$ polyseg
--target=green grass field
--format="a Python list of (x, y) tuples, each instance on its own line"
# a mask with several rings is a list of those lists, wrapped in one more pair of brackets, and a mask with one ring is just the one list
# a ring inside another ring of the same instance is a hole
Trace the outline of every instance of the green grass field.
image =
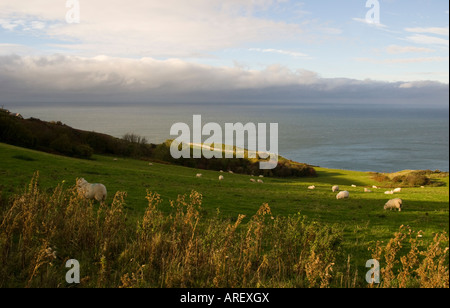
[[(353, 263), (363, 271), (365, 262), (370, 256), (368, 249), (378, 241), (389, 240), (401, 225), (409, 226), (416, 231), (422, 230), (424, 241), (431, 240), (436, 232), (449, 232), (449, 177), (439, 179), (441, 186), (420, 188), (406, 188), (393, 196), (383, 194), (389, 188), (372, 189), (372, 185), (381, 185), (371, 179), (371, 173), (352, 171), (317, 168), (318, 177), (289, 179), (273, 178), (263, 178), (264, 183), (254, 183), (250, 181), (251, 176), (216, 172), (155, 163), (151, 165), (146, 161), (100, 156), (94, 156), (92, 160), (75, 159), (29, 150), (0, 143), (0, 190), (3, 200), (23, 192), (36, 171), (39, 171), (39, 181), (41, 190), (50, 192), (59, 184), (64, 183), (64, 187), (69, 188), (74, 186), (77, 177), (83, 177), (90, 183), (104, 183), (108, 190), (107, 202), (111, 202), (116, 191), (127, 191), (126, 206), (129, 222), (133, 223), (142, 216), (148, 204), (145, 198), (147, 191), (157, 192), (164, 201), (175, 200), (178, 195), (189, 194), (193, 189), (203, 195), (202, 216), (214, 216), (219, 208), (222, 215), (236, 219), (239, 214), (247, 215), (247, 219), (253, 215), (263, 203), (268, 203), (274, 216), (283, 216), (300, 213), (309, 220), (338, 226), (343, 229), (345, 256), (350, 255)], [(402, 198), (404, 207), (402, 212), (384, 211), (383, 206), (386, 201), (394, 197)], [(341, 190), (349, 190), (350, 198), (346, 200), (336, 200), (335, 195), (331, 190), (332, 185), (339, 185)], [(364, 194), (364, 187), (369, 187), (373, 192)], [(316, 185), (316, 190), (307, 190), (309, 185)], [(221, 173), (224, 177), (223, 181), (217, 180)], [(204, 175), (200, 178), (196, 177), (197, 172)]]

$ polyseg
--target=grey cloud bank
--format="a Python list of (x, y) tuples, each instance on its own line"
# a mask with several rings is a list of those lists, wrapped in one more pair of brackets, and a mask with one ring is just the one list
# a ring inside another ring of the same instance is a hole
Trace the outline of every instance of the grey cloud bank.
[(0, 103), (5, 105), (17, 103), (26, 104), (49, 103), (67, 104), (76, 102), (109, 103), (198, 102), (247, 102), (267, 104), (306, 102), (389, 104), (406, 104), (439, 107), (448, 107), (449, 93), (448, 84), (431, 81), (399, 82), (391, 82), (342, 78), (322, 78), (315, 72), (304, 70), (293, 71), (279, 65), (270, 66), (262, 70), (248, 70), (238, 67), (218, 67), (192, 63), (176, 59), (160, 60), (149, 58), (129, 59), (101, 56), (89, 58), (85, 57), (57, 55), (43, 56), (29, 56), (5, 55), (0, 57)]

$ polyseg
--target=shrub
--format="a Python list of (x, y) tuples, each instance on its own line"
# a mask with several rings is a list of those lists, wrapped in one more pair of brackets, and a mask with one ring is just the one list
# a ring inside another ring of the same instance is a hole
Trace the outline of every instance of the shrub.
[(71, 155), (73, 150), (72, 149), (72, 143), (68, 136), (66, 134), (62, 134), (53, 141), (50, 145), (51, 149), (52, 149), (61, 154)]
[(387, 176), (383, 174), (379, 173), (375, 173), (372, 177), (372, 179), (376, 181), (381, 183), (390, 181), (390, 178)]
[(412, 173), (412, 174), (407, 175), (404, 181), (410, 186), (423, 186), (427, 185), (431, 183), (430, 179), (425, 175), (423, 174)]
[(81, 144), (73, 146), (73, 150), (74, 156), (81, 158), (89, 158), (93, 155), (94, 151), (89, 145)]

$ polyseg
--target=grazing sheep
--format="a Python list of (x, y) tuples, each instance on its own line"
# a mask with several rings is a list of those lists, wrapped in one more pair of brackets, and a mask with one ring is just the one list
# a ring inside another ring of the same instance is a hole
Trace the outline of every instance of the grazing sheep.
[(402, 209), (402, 199), (398, 198), (394, 199), (392, 199), (385, 203), (384, 208), (385, 210), (390, 209), (390, 210), (394, 209), (398, 209), (399, 213)]
[(264, 175), (259, 175), (260, 178), (264, 178)]
[(356, 188), (357, 186), (353, 184), (352, 183), (351, 187)]
[(390, 190), (392, 191), (385, 191), (384, 194), (391, 195), (389, 194), (394, 194), (394, 191)]
[(316, 186), (312, 185), (307, 188), (311, 190), (315, 189), (315, 187)]
[(234, 172), (230, 170), (231, 171), (227, 171), (231, 174), (235, 173)]
[(255, 183), (257, 181), (254, 179), (250, 179), (251, 182)]
[(263, 180), (259, 179), (256, 181), (259, 183), (264, 183)]
[(372, 192), (370, 189), (366, 188), (364, 188), (364, 192), (368, 193)]
[(80, 178), (76, 180), (77, 188), (78, 193), (85, 197), (87, 199), (93, 200), (94, 199), (99, 202), (104, 201), (105, 201), (107, 196), (107, 192), (106, 187), (102, 184), (96, 184), (98, 183), (92, 184), (88, 183), (84, 178)]
[(198, 173), (200, 174), (196, 174), (197, 179), (198, 178), (202, 177), (202, 174)]
[(378, 187), (374, 185), (373, 184), (372, 188), (377, 189), (378, 189)]
[(397, 193), (401, 192), (402, 188), (396, 188), (392, 191), (395, 193)]
[(150, 163), (147, 165), (152, 166), (153, 166), (153, 163)]
[(332, 192), (338, 192), (340, 190), (338, 185), (336, 185), (332, 187)]
[(224, 178), (221, 174), (219, 177), (219, 181), (225, 180), (224, 179)]
[(349, 192), (347, 191), (342, 191), (340, 192), (336, 195), (336, 199), (345, 199), (349, 198)]

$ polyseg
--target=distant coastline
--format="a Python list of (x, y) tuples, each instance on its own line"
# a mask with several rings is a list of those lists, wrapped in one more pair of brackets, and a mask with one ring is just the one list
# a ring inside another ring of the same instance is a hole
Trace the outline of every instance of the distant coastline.
[(161, 104), (148, 105), (98, 106), (94, 105), (66, 106), (45, 105), (39, 106), (5, 106), (27, 118), (34, 117), (50, 121), (60, 121), (72, 127), (79, 127), (121, 138), (127, 131), (143, 136), (152, 143), (160, 143), (170, 138), (169, 131), (172, 124), (179, 121), (190, 123), (194, 112), (202, 115), (205, 121), (224, 122), (279, 122), (280, 131), (279, 152), (283, 157), (317, 166), (334, 169), (381, 172), (395, 172), (408, 169), (421, 170), (429, 169), (445, 171), (449, 170), (449, 131), (448, 108), (433, 108), (413, 106), (402, 106), (339, 104), (277, 104), (272, 106), (249, 104), (183, 104), (179, 103)]

